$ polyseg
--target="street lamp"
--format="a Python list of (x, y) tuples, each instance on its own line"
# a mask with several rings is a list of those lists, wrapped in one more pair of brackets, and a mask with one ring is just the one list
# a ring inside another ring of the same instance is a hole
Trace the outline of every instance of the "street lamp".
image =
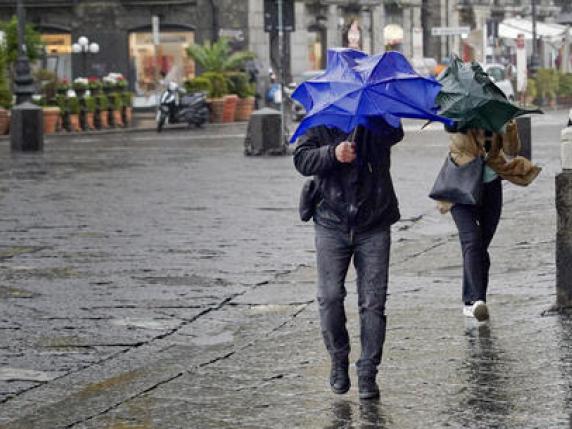
[(32, 95), (35, 93), (35, 87), (26, 50), (25, 37), (25, 12), (22, 0), (17, 0), (17, 7), (18, 37), (18, 56), (15, 65), (14, 92), (16, 96), (16, 105), (11, 111), (11, 123), (10, 138), (12, 151), (43, 151), (43, 116), (42, 109), (31, 102)]
[(534, 77), (540, 65), (540, 61), (538, 53), (537, 32), (537, 21), (536, 4), (536, 0), (532, 0), (532, 44), (531, 67), (531, 73)]
[(86, 72), (86, 60), (88, 54), (95, 54), (99, 53), (100, 49), (100, 45), (94, 42), (90, 43), (88, 38), (84, 36), (79, 37), (77, 42), (72, 45), (72, 52), (75, 54), (82, 54), (82, 73), (85, 78)]

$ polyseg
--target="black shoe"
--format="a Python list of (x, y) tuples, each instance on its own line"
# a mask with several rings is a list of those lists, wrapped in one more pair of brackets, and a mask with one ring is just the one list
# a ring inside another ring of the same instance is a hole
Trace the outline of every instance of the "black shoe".
[(330, 383), (332, 391), (337, 394), (345, 394), (349, 390), (351, 385), (348, 371), (349, 367), (349, 363), (347, 362), (333, 362), (332, 364), (330, 376)]
[(379, 398), (380, 394), (379, 388), (375, 380), (375, 376), (365, 376), (363, 377), (359, 377), (358, 381), (359, 395), (359, 399), (370, 399)]

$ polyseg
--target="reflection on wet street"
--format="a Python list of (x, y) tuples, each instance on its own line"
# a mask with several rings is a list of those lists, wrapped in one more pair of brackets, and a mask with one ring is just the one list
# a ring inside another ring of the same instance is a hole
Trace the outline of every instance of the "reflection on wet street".
[(331, 423), (327, 423), (323, 429), (367, 428), (375, 427), (376, 428), (383, 428), (388, 427), (386, 424), (386, 418), (383, 413), (383, 406), (380, 400), (374, 400), (354, 402), (347, 400), (333, 400), (331, 410)]
[(459, 405), (458, 418), (463, 427), (471, 427), (496, 426), (503, 427), (508, 425), (513, 407), (508, 389), (510, 380), (513, 376), (511, 372), (511, 365), (499, 339), (495, 337), (494, 330), (490, 323), (477, 323), (471, 319), (464, 321), (467, 325), (467, 355), (463, 364), (459, 369), (459, 378), (467, 386)]

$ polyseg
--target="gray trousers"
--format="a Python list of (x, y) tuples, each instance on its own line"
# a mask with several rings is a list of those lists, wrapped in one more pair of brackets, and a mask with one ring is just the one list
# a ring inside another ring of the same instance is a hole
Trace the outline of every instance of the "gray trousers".
[(389, 261), (391, 237), (389, 228), (380, 228), (357, 234), (350, 238), (349, 234), (315, 224), (315, 240), (317, 256), (318, 282), (318, 291), (317, 295), (322, 333), (326, 347), (333, 361), (338, 362), (347, 360), (350, 352), (350, 341), (346, 326), (346, 319), (344, 307), (344, 299), (346, 295), (345, 280), (352, 256), (357, 275), (357, 287), (360, 324), (361, 355), (356, 364), (358, 375), (375, 375), (381, 360), (386, 328), (385, 306), (387, 293)]

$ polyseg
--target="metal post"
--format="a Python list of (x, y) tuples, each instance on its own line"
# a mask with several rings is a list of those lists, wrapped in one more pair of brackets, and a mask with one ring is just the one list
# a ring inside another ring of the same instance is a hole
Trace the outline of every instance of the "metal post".
[(557, 300), (556, 305), (559, 309), (572, 307), (572, 127), (567, 127), (562, 133), (562, 172), (556, 176), (556, 198), (557, 220), (556, 255), (556, 282)]
[(532, 4), (532, 45), (531, 68), (531, 72), (534, 76), (540, 65), (540, 62), (538, 56), (537, 33), (537, 27), (536, 22), (537, 24), (536, 7), (536, 0), (531, 0)]
[(18, 29), (18, 58), (15, 65), (14, 92), (16, 96), (16, 105), (12, 110), (10, 137), (12, 151), (39, 151), (43, 150), (43, 116), (42, 109), (31, 102), (32, 95), (35, 93), (35, 87), (26, 50), (25, 39), (25, 13), (22, 0), (17, 0), (17, 7)]
[(281, 135), (280, 136), (281, 140), (280, 144), (283, 144), (285, 137), (285, 128), (284, 107), (286, 102), (285, 95), (285, 74), (284, 57), (283, 59), (284, 51), (284, 33), (283, 0), (277, 0), (278, 14), (278, 24), (279, 46), (279, 56), (280, 78), (281, 102), (280, 110), (281, 116), (281, 124), (280, 122)]

